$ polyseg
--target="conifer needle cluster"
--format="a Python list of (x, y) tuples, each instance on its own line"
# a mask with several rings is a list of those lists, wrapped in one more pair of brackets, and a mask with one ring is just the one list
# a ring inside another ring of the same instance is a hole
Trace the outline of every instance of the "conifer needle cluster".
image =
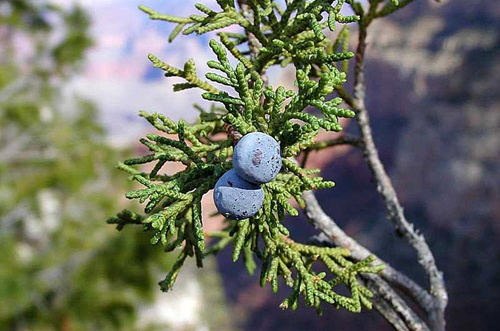
[[(354, 112), (341, 106), (342, 98), (327, 98), (346, 81), (348, 60), (355, 55), (348, 50), (349, 32), (346, 24), (360, 19), (357, 15), (345, 16), (340, 13), (345, 2), (353, 4), (351, 0), (288, 0), (282, 9), (275, 0), (249, 0), (236, 3), (232, 0), (217, 0), (218, 10), (199, 4), (195, 6), (199, 13), (186, 17), (166, 15), (143, 6), (139, 7), (153, 19), (177, 24), (170, 35), (170, 42), (179, 35), (202, 34), (217, 30), (218, 40), (213, 39), (208, 43), (215, 57), (206, 64), (212, 70), (203, 77), (198, 76), (194, 60), (190, 58), (182, 68), (177, 68), (150, 54), (149, 58), (154, 66), (164, 71), (166, 76), (183, 78), (183, 82), (174, 85), (175, 92), (198, 87), (203, 91), (202, 98), (213, 103), (208, 110), (196, 105), (200, 113), (197, 123), (175, 122), (162, 114), (141, 112), (142, 116), (160, 132), (139, 140), (150, 152), (144, 156), (127, 160), (118, 165), (143, 187), (125, 194), (130, 199), (136, 199), (145, 204), (144, 215), (125, 210), (108, 221), (120, 229), (129, 224), (139, 224), (152, 235), (151, 244), (163, 246), (166, 252), (180, 250), (175, 264), (160, 284), (164, 292), (172, 288), (182, 266), (188, 257), (194, 257), (198, 266), (203, 267), (203, 258), (232, 245), (234, 262), (242, 258), (249, 273), (254, 273), (260, 265), (261, 286), (270, 283), (273, 292), (278, 292), (279, 278), (292, 289), (289, 297), (281, 303), (282, 308), (296, 308), (302, 295), (307, 305), (315, 307), (320, 313), (323, 302), (358, 313), (363, 306), (370, 308), (371, 291), (358, 282), (357, 274), (378, 272), (380, 267), (371, 265), (372, 257), (360, 262), (353, 262), (347, 249), (300, 244), (291, 239), (289, 231), (282, 222), (287, 214), (297, 217), (298, 211), (290, 201), (294, 199), (297, 207), (304, 208), (303, 191), (330, 188), (335, 184), (318, 176), (319, 170), (304, 169), (295, 162), (295, 157), (314, 144), (319, 130), (342, 131), (339, 119), (356, 116)], [(281, 144), (283, 167), (276, 179), (262, 186), (265, 193), (263, 208), (253, 217), (241, 221), (227, 220), (227, 227), (221, 232), (204, 233), (202, 216), (202, 198), (225, 172), (232, 168), (233, 148), (239, 135), (263, 131)], [(273, 87), (266, 83), (265, 71), (273, 65), (294, 66), (296, 90), (288, 90), (282, 86)], [(167, 162), (181, 162), (185, 169), (172, 175), (161, 173)], [(224, 32), (224, 27), (240, 26), (241, 33)], [(343, 284), (350, 290), (350, 295), (339, 294), (337, 288)], [(146, 173), (141, 170), (143, 164), (153, 164)], [(205, 242), (208, 236), (212, 239), (208, 247)]]

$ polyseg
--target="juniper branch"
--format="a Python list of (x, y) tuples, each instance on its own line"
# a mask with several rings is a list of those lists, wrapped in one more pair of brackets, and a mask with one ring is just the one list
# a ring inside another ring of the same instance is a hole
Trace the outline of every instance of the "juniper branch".
[[(173, 286), (180, 269), (188, 257), (194, 257), (200, 268), (206, 254), (215, 254), (233, 243), (233, 260), (243, 259), (248, 272), (253, 273), (257, 267), (254, 258), (261, 259), (261, 286), (270, 283), (273, 292), (278, 291), (278, 278), (282, 277), (292, 289), (291, 295), (281, 304), (283, 308), (297, 308), (299, 295), (303, 295), (307, 305), (315, 307), (319, 313), (322, 301), (358, 313), (362, 307), (371, 308), (372, 292), (362, 284), (361, 279), (372, 285), (378, 300), (376, 306), (388, 320), (401, 328), (426, 330), (425, 325), (392, 288), (387, 287), (386, 281), (403, 291), (421, 305), (432, 299), (432, 295), (349, 238), (314, 204), (314, 195), (307, 191), (333, 187), (334, 183), (315, 175), (318, 171), (305, 169), (293, 160), (298, 154), (342, 144), (350, 144), (366, 151), (372, 147), (371, 132), (363, 131), (360, 139), (344, 136), (316, 144), (315, 139), (320, 129), (341, 132), (340, 117), (352, 118), (358, 113), (357, 122), (368, 120), (364, 111), (363, 61), (367, 26), (385, 9), (377, 11), (382, 0), (373, 0), (367, 13), (360, 4), (352, 0), (312, 1), (300, 0), (290, 1), (282, 10), (271, 0), (240, 0), (237, 8), (233, 1), (218, 0), (220, 11), (210, 9), (198, 3), (196, 7), (201, 13), (184, 18), (165, 15), (145, 7), (141, 7), (151, 18), (177, 24), (168, 38), (170, 42), (180, 34), (203, 34), (237, 24), (245, 30), (243, 34), (218, 32), (220, 42), (211, 39), (210, 46), (216, 58), (206, 65), (216, 71), (206, 74), (207, 80), (226, 86), (229, 92), (219, 90), (210, 83), (199, 78), (193, 60), (187, 61), (183, 69), (175, 68), (150, 54), (154, 66), (164, 70), (166, 77), (181, 77), (187, 82), (174, 85), (175, 92), (196, 87), (206, 90), (202, 98), (222, 105), (206, 111), (202, 109), (198, 123), (175, 122), (160, 114), (141, 113), (157, 130), (170, 136), (151, 134), (140, 141), (150, 150), (149, 154), (124, 161), (119, 167), (129, 173), (143, 188), (127, 193), (127, 197), (145, 204), (144, 215), (124, 211), (108, 221), (120, 229), (129, 224), (139, 224), (152, 234), (151, 244), (162, 244), (167, 252), (182, 247), (176, 263), (161, 283), (162, 290), (168, 290)], [(265, 132), (280, 142), (283, 153), (282, 170), (275, 180), (263, 185), (264, 199), (262, 208), (255, 216), (239, 222), (227, 220), (227, 227), (222, 231), (205, 236), (202, 226), (201, 198), (232, 165), (233, 146), (239, 136), (255, 131)], [(282, 223), (287, 213), (295, 217), (299, 212), (289, 203), (293, 198), (321, 231), (340, 238), (329, 237), (340, 247), (335, 248), (301, 244), (293, 241), (288, 230)], [(295, 66), (297, 91), (288, 91), (283, 87), (268, 86), (264, 71), (274, 65)], [(350, 96), (342, 86), (346, 81), (348, 60), (356, 55), (354, 96)], [(356, 54), (349, 51), (349, 31), (344, 24), (358, 22), (360, 41)], [(167, 162), (181, 162), (186, 168), (172, 175), (160, 173)], [(338, 24), (342, 25), (334, 42), (326, 38), (325, 29), (335, 31)], [(356, 15), (344, 16), (340, 14), (344, 2), (352, 7)], [(335, 288), (342, 283), (350, 290), (350, 295), (340, 295)], [(142, 172), (134, 167), (154, 162), (151, 172)], [(313, 265), (322, 262), (329, 272), (316, 273)], [(205, 247), (205, 237), (216, 238), (210, 247)], [(236, 67), (229, 62), (228, 54), (237, 59)], [(326, 100), (335, 90), (340, 97)], [(381, 278), (367, 276), (381, 272)], [(236, 47), (246, 43), (248, 50)], [(310, 112), (311, 107), (317, 109), (319, 113)], [(345, 103), (353, 109), (340, 107)]]

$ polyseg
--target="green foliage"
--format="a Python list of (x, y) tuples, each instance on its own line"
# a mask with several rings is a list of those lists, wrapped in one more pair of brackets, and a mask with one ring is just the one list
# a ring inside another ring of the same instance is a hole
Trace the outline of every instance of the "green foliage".
[[(371, 292), (357, 281), (357, 274), (378, 272), (381, 268), (371, 265), (372, 257), (355, 264), (345, 249), (320, 247), (295, 243), (283, 223), (286, 213), (296, 217), (298, 213), (291, 200), (304, 209), (302, 192), (333, 187), (334, 183), (317, 176), (318, 170), (304, 169), (295, 162), (295, 157), (314, 143), (319, 130), (342, 131), (338, 118), (355, 116), (354, 112), (341, 106), (342, 98), (327, 98), (345, 82), (349, 59), (355, 55), (349, 51), (349, 32), (346, 24), (360, 19), (359, 15), (345, 16), (339, 14), (345, 2), (354, 7), (356, 13), (362, 13), (361, 5), (353, 1), (304, 0), (286, 1), (286, 9), (269, 0), (248, 0), (241, 6), (227, 0), (218, 0), (219, 11), (197, 4), (200, 14), (182, 17), (161, 14), (144, 6), (139, 7), (153, 19), (177, 24), (170, 36), (170, 41), (180, 34), (202, 34), (234, 25), (241, 27), (241, 33), (218, 31), (219, 41), (212, 39), (209, 44), (215, 58), (206, 64), (213, 71), (206, 74), (204, 79), (198, 76), (193, 58), (188, 60), (182, 69), (171, 66), (153, 55), (149, 56), (154, 66), (164, 71), (166, 77), (179, 77), (185, 81), (174, 85), (175, 92), (197, 87), (203, 90), (202, 98), (214, 102), (208, 111), (199, 106), (199, 122), (189, 125), (181, 121), (175, 122), (161, 114), (141, 112), (142, 116), (160, 132), (140, 139), (150, 154), (124, 161), (119, 166), (144, 188), (128, 192), (126, 196), (145, 204), (144, 215), (125, 210), (107, 221), (121, 229), (127, 224), (139, 224), (152, 235), (151, 244), (164, 246), (165, 251), (170, 252), (177, 248), (181, 251), (174, 265), (160, 285), (163, 291), (171, 289), (187, 257), (194, 257), (201, 268), (205, 256), (217, 253), (233, 242), (233, 260), (243, 259), (249, 273), (254, 273), (257, 267), (256, 258), (261, 261), (261, 286), (270, 283), (273, 291), (277, 292), (280, 276), (292, 290), (291, 295), (281, 304), (283, 308), (296, 308), (301, 294), (306, 304), (320, 311), (322, 301), (358, 313), (363, 306), (370, 308)], [(253, 217), (239, 222), (228, 220), (224, 231), (207, 234), (216, 241), (207, 249), (202, 224), (201, 199), (224, 173), (232, 167), (233, 146), (239, 136), (256, 131), (267, 133), (280, 142), (283, 153), (283, 169), (275, 180), (264, 185), (265, 197), (262, 209)], [(282, 86), (274, 87), (267, 84), (264, 76), (267, 68), (276, 65), (295, 67), (295, 90), (287, 90)], [(185, 169), (172, 175), (160, 173), (167, 162), (181, 162)], [(350, 290), (350, 295), (339, 295), (337, 287), (344, 285)], [(147, 172), (133, 166), (153, 163)], [(321, 263), (328, 272), (319, 273)], [(331, 40), (332, 30), (337, 36)]]

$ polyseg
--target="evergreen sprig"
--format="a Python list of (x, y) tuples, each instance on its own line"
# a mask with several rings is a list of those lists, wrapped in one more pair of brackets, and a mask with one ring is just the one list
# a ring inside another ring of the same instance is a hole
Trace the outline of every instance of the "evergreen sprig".
[[(197, 105), (201, 115), (197, 123), (176, 122), (158, 113), (141, 112), (141, 116), (163, 134), (150, 134), (140, 142), (150, 151), (148, 155), (123, 161), (119, 166), (144, 188), (126, 193), (127, 198), (145, 203), (145, 215), (124, 211), (107, 221), (121, 229), (127, 224), (142, 224), (144, 230), (152, 233), (151, 244), (163, 244), (165, 251), (180, 250), (176, 263), (160, 284), (163, 291), (171, 289), (187, 257), (194, 257), (201, 268), (204, 256), (215, 254), (232, 243), (234, 262), (242, 257), (250, 274), (257, 268), (255, 257), (261, 261), (261, 286), (269, 282), (274, 293), (278, 290), (278, 278), (282, 277), (292, 292), (280, 307), (296, 309), (301, 294), (307, 304), (321, 311), (321, 303), (325, 302), (358, 313), (362, 306), (370, 308), (371, 292), (357, 281), (357, 274), (378, 272), (380, 268), (371, 264), (373, 258), (354, 263), (345, 249), (320, 247), (295, 243), (282, 222), (287, 214), (297, 216), (298, 212), (291, 199), (301, 208), (305, 207), (302, 195), (303, 191), (333, 187), (334, 183), (317, 176), (318, 170), (303, 169), (293, 158), (314, 144), (319, 130), (342, 131), (339, 118), (356, 116), (352, 110), (341, 107), (342, 99), (327, 97), (345, 82), (348, 61), (354, 54), (348, 50), (349, 32), (344, 24), (359, 20), (358, 16), (342, 16), (340, 12), (345, 0), (299, 0), (287, 1), (287, 7), (282, 9), (272, 0), (248, 0), (242, 7), (229, 0), (218, 0), (219, 12), (197, 3), (196, 8), (202, 13), (184, 18), (161, 14), (144, 6), (139, 7), (152, 18), (178, 24), (171, 34), (170, 41), (180, 34), (202, 34), (234, 25), (242, 27), (242, 33), (219, 32), (219, 41), (212, 39), (209, 44), (215, 56), (206, 65), (213, 70), (205, 75), (206, 80), (197, 76), (194, 60), (188, 60), (182, 70), (160, 60), (154, 55), (149, 56), (155, 67), (162, 69), (167, 77), (180, 77), (186, 82), (174, 85), (175, 92), (190, 88), (201, 88), (203, 99), (215, 102), (208, 112)], [(283, 165), (281, 172), (274, 181), (263, 185), (265, 196), (263, 206), (254, 217), (239, 221), (228, 220), (224, 231), (205, 234), (203, 230), (201, 199), (232, 166), (233, 147), (238, 137), (233, 132), (243, 135), (256, 131), (267, 133), (281, 143)], [(274, 65), (294, 65), (296, 74), (296, 91), (267, 85), (263, 76), (267, 68)], [(167, 162), (181, 162), (185, 169), (172, 175), (160, 173)], [(351, 291), (349, 296), (339, 294), (335, 289), (343, 284)], [(327, 31), (335, 31), (338, 24), (343, 25), (332, 42)], [(147, 172), (142, 172), (133, 166), (151, 164)], [(251, 50), (251, 38), (260, 45), (257, 52)], [(210, 247), (205, 247), (205, 235), (214, 239)], [(230, 55), (237, 61), (231, 66)], [(321, 263), (325, 272), (319, 272)]]

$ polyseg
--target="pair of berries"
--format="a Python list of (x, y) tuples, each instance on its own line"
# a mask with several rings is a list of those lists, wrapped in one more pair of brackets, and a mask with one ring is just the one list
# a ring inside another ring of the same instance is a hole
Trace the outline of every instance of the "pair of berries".
[(235, 146), (233, 157), (233, 168), (224, 174), (217, 182), (214, 189), (214, 201), (217, 208), (220, 213), (227, 218), (238, 220), (245, 219), (253, 216), (259, 211), (262, 206), (264, 198), (264, 192), (259, 185), (272, 181), (278, 174), (282, 165), (280, 145), (275, 139), (266, 134), (258, 132), (246, 134)]

